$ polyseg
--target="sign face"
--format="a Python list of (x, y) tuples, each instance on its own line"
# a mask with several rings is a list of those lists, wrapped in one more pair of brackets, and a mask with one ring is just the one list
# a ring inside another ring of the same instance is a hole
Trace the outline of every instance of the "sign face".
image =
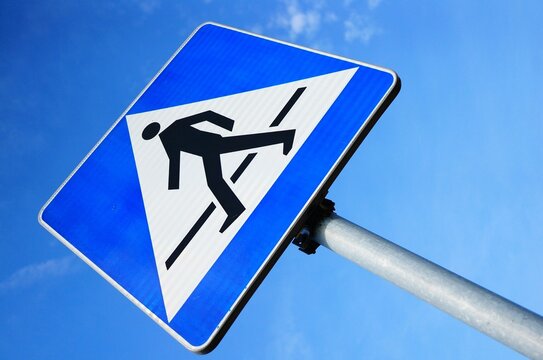
[(399, 90), (399, 80), (392, 71), (296, 46), (208, 22), (197, 29), (57, 191), (40, 212), (39, 222), (189, 349), (205, 353), (213, 348), (300, 226), (303, 213), (322, 196), (352, 153)]

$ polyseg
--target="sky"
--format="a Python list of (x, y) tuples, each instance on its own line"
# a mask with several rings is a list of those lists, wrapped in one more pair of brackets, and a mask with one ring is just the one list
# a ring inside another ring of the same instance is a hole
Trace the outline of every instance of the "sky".
[[(37, 223), (39, 209), (187, 37), (201, 22), (214, 21), (395, 70), (402, 80), (402, 90), (332, 186), (328, 197), (335, 201), (338, 214), (536, 312), (543, 313), (542, 251), (543, 227), (543, 99), (540, 88), (543, 78), (543, 29), (540, 25), (543, 3), (536, 1), (423, 1), (415, 2), (384, 0), (352, 1), (185, 1), (135, 0), (82, 2), (68, 1), (6, 1), (0, 2), (0, 311), (0, 359), (41, 359), (196, 358)], [(379, 359), (440, 358), (444, 359), (521, 358), (515, 352), (326, 249), (308, 257), (290, 245), (209, 359), (335, 359), (356, 358)]]

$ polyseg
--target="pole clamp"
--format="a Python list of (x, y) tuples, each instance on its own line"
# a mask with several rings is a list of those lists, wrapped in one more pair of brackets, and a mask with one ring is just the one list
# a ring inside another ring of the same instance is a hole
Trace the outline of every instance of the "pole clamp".
[(312, 239), (312, 234), (316, 228), (324, 218), (330, 217), (335, 210), (335, 202), (325, 198), (316, 206), (315, 206), (310, 210), (308, 218), (301, 230), (292, 241), (292, 243), (300, 248), (298, 249), (308, 255), (315, 254), (316, 249), (321, 245), (313, 240)]

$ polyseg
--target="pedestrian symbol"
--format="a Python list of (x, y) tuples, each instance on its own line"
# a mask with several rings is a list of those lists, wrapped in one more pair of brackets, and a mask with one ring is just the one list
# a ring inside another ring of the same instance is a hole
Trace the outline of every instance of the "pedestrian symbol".
[[(180, 152), (185, 152), (202, 157), (208, 187), (226, 212), (228, 216), (219, 231), (222, 233), (246, 209), (229, 187), (223, 178), (220, 159), (221, 154), (256, 148), (276, 144), (283, 144), (283, 154), (287, 155), (293, 145), (295, 130), (290, 130), (247, 135), (242, 135), (226, 137), (194, 128), (192, 125), (207, 121), (228, 131), (232, 131), (234, 124), (233, 120), (212, 111), (208, 111), (177, 120), (166, 129), (161, 132), (159, 136), (169, 160), (168, 190), (179, 189)], [(153, 138), (160, 132), (160, 123), (154, 122), (146, 126), (142, 133), (142, 139), (149, 140)]]
[(193, 34), (47, 203), (39, 214), (43, 225), (190, 350), (200, 352), (210, 351), (300, 227), (303, 214), (322, 196), (346, 161), (399, 89), (399, 82), (391, 71), (284, 43), (215, 24), (205, 24)]

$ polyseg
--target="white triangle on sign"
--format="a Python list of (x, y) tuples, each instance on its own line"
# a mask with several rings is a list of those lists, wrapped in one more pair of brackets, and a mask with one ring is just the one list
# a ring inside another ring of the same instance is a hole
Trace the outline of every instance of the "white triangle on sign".
[[(151, 239), (168, 321), (173, 318), (257, 206), (348, 83), (358, 68), (340, 71), (274, 86), (213, 99), (126, 116), (147, 218)], [(222, 138), (290, 130), (295, 130), (294, 142), (287, 155), (283, 155), (283, 143), (220, 154), (222, 175), (228, 186), (243, 205), (245, 209), (223, 233), (219, 232), (228, 215), (208, 186), (202, 157), (181, 151), (180, 164), (179, 189), (169, 189), (169, 159), (160, 136), (162, 132), (178, 120), (183, 121), (188, 117), (210, 111), (234, 120), (233, 130), (229, 131), (206, 121), (191, 126), (201, 132), (220, 134)], [(166, 263), (172, 256), (182, 240), (207, 210), (209, 216), (168, 269)], [(301, 87), (305, 88), (278, 126), (269, 127)], [(160, 130), (159, 136), (146, 140), (142, 136), (145, 128), (152, 123), (159, 123)], [(250, 153), (257, 154), (234, 182), (231, 178)], [(216, 207), (209, 215), (210, 203)]]

